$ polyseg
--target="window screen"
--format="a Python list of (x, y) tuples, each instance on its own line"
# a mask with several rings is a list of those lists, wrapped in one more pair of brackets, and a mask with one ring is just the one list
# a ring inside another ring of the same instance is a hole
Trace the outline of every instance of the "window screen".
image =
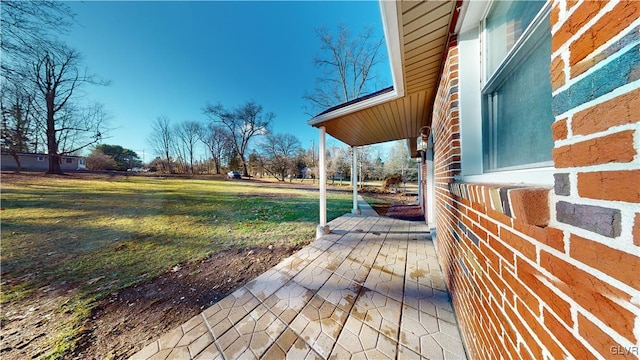
[(532, 22), (545, 2), (518, 1), (513, 3), (497, 1), (487, 17), (487, 53), (486, 60), (488, 73), (493, 74), (489, 77), (483, 92), (483, 149), (484, 169), (488, 171), (545, 166), (549, 164), (553, 143), (551, 128), (554, 119), (551, 106), (550, 62), (551, 52), (551, 39), (548, 12), (536, 22)]

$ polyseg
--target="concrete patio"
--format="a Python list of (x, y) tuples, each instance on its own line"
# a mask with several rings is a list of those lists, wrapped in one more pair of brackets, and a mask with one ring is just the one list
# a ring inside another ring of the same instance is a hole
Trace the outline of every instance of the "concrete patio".
[(424, 223), (399, 220), (379, 216), (365, 203), (361, 202), (362, 215), (346, 215), (329, 222), (332, 233), (317, 240), (198, 315), (153, 342), (132, 357), (136, 359), (277, 359), (281, 358), (300, 359), (356, 358), (379, 359), (467, 359), (450, 299), (427, 227)]

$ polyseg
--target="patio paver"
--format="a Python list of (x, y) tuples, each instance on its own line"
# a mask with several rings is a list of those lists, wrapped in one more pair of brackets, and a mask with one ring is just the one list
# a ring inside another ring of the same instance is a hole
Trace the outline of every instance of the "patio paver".
[(376, 216), (366, 204), (362, 204), (363, 215), (346, 215), (329, 223), (332, 233), (319, 239), (193, 318), (151, 343), (134, 355), (131, 359), (254, 359), (259, 358), (318, 359), (368, 358), (381, 359), (467, 359), (449, 295), (446, 290), (434, 248), (425, 224)]

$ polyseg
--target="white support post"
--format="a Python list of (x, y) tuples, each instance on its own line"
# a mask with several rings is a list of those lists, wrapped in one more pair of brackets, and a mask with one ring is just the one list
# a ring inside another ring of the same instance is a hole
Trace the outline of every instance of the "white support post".
[(357, 172), (358, 166), (357, 168), (358, 163), (357, 158), (357, 147), (353, 146), (352, 149), (352, 164), (351, 175), (352, 173), (351, 179), (353, 191), (353, 206), (352, 213), (358, 215), (362, 214), (358, 206), (358, 200), (357, 177)]
[(320, 139), (319, 146), (319, 173), (320, 209), (319, 213), (320, 219), (320, 223), (317, 228), (316, 233), (316, 238), (319, 238), (331, 232), (327, 224), (326, 203), (326, 196), (327, 190), (325, 154), (326, 150), (326, 130), (324, 126), (320, 126), (319, 129), (319, 135)]
[(433, 135), (431, 134), (429, 135), (426, 153), (426, 172), (427, 189), (426, 198), (427, 204), (426, 208), (427, 216), (427, 223), (431, 228), (435, 227), (435, 218), (434, 214), (435, 210), (435, 188), (434, 163), (433, 140)]

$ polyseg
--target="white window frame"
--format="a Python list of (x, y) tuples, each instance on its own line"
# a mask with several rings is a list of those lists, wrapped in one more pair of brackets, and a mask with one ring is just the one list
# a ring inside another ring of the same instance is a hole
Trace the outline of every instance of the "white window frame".
[[(529, 164), (512, 168), (486, 171), (483, 164), (482, 113), (482, 94), (486, 84), (486, 68), (483, 55), (486, 51), (486, 33), (484, 22), (494, 1), (486, 2), (472, 2), (466, 2), (466, 6), (462, 11), (462, 18), (457, 27), (460, 65), (459, 70), (459, 91), (461, 142), (461, 160), (462, 164), (460, 180), (468, 182), (507, 184), (519, 184), (551, 186), (554, 181), (553, 175), (556, 171), (553, 165), (553, 161), (535, 164)], [(494, 74), (498, 74), (507, 62), (513, 57), (513, 53), (526, 41), (527, 36), (522, 36), (516, 43), (501, 65), (495, 70)], [(547, 2), (528, 28), (537, 25), (550, 11), (550, 1)]]

